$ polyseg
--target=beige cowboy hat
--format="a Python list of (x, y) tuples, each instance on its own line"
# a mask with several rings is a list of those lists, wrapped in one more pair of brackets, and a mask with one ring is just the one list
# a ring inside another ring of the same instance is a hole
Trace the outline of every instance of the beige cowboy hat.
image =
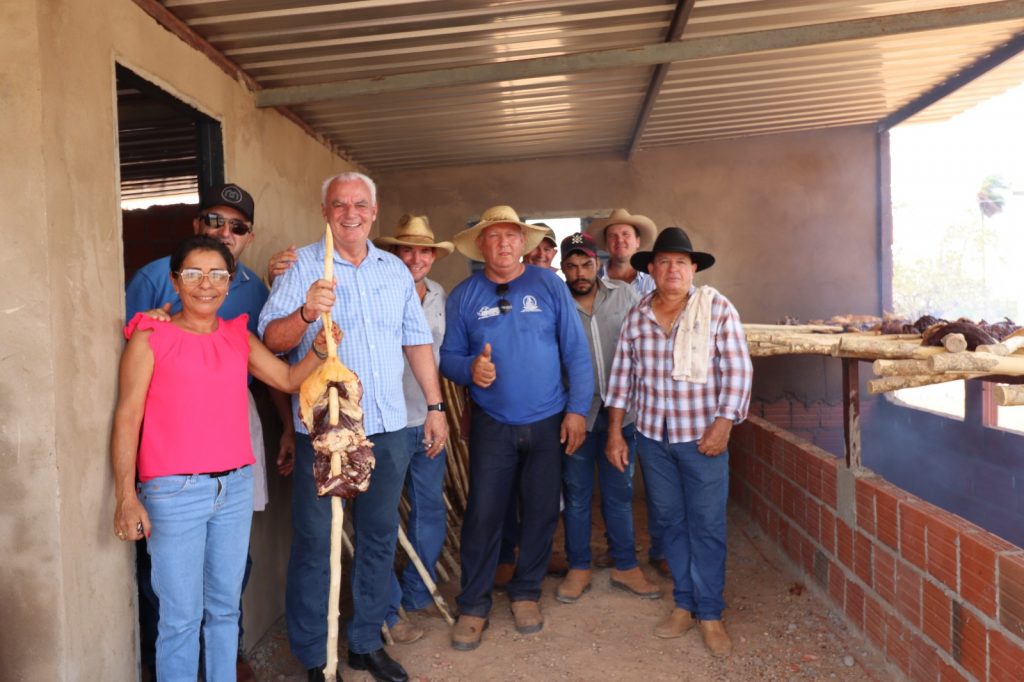
[(466, 257), (476, 261), (485, 261), (476, 243), (476, 239), (484, 229), (493, 225), (504, 224), (516, 225), (522, 228), (525, 240), (523, 254), (528, 253), (536, 248), (548, 234), (544, 228), (524, 223), (520, 219), (514, 209), (509, 206), (500, 205), (489, 208), (482, 214), (479, 222), (473, 226), (457, 234), (453, 238), (455, 248)]
[(379, 248), (388, 248), (394, 246), (409, 246), (413, 247), (422, 246), (435, 248), (435, 258), (439, 259), (454, 252), (454, 245), (451, 241), (437, 242), (434, 234), (430, 227), (428, 217), (423, 215), (404, 214), (394, 229), (394, 235), (379, 237), (372, 242)]
[(646, 216), (640, 215), (631, 215), (625, 208), (617, 208), (612, 211), (608, 218), (593, 221), (587, 228), (587, 233), (594, 237), (600, 249), (607, 250), (607, 244), (605, 238), (605, 231), (607, 227), (617, 224), (627, 224), (633, 226), (637, 231), (640, 243), (640, 249), (649, 249), (653, 243), (657, 234), (657, 228), (654, 222)]

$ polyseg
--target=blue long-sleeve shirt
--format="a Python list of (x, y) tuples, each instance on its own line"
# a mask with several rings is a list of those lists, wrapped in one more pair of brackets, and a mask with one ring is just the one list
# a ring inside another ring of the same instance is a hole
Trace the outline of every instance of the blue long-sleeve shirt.
[[(494, 419), (510, 425), (521, 425), (535, 422), (563, 411), (587, 415), (593, 392), (593, 372), (587, 340), (570, 293), (564, 282), (552, 272), (527, 265), (524, 273), (507, 284), (509, 289), (499, 296), (496, 285), (481, 272), (473, 274), (453, 290), (446, 304), (446, 331), (440, 354), (441, 373), (458, 384), (469, 386), (473, 402)], [(487, 342), (491, 344), (497, 380), (484, 390), (472, 383), (472, 363)], [(501, 314), (498, 301), (503, 298), (511, 303), (511, 311)], [(563, 381), (563, 371), (568, 380), (568, 389)]]

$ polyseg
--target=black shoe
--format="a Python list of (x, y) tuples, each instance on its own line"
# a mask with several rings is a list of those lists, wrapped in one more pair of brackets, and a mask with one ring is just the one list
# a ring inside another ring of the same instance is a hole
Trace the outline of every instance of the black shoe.
[[(308, 682), (325, 682), (325, 677), (323, 671), (323, 666), (307, 669), (307, 678)], [(336, 672), (335, 678), (337, 682), (342, 682), (342, 677), (340, 672)]]
[(348, 664), (353, 670), (368, 671), (377, 682), (407, 682), (408, 676), (403, 667), (389, 656), (383, 648), (367, 654), (348, 652)]

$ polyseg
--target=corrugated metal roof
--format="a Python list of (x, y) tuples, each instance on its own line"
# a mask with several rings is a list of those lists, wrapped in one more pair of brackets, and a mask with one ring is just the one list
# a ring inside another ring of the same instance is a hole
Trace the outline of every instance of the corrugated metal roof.
[[(698, 0), (694, 3), (645, 0), (398, 0), (317, 1), (313, 0), (164, 0), (164, 5), (267, 90), (397, 76), (627, 48), (641, 49), (664, 42), (677, 10), (688, 16), (681, 42), (713, 43), (757, 32), (822, 25), (823, 43), (783, 49), (752, 51), (674, 62), (668, 69), (646, 118), (643, 105), (657, 68), (654, 63), (487, 80), (447, 86), (299, 101), (290, 107), (306, 124), (372, 170), (629, 150), (640, 120), (639, 148), (709, 139), (878, 122), (1024, 31), (1024, 3), (930, 0)], [(894, 14), (1001, 5), (1013, 19), (958, 27), (829, 42), (826, 23), (858, 21), (882, 25)], [(1024, 59), (1015, 58), (989, 75), (987, 84), (959, 92), (917, 118), (948, 116), (1024, 79)]]

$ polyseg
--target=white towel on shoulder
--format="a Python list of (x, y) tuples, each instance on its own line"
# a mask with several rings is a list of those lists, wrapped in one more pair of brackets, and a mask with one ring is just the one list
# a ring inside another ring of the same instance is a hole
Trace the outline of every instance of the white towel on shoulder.
[(706, 285), (697, 288), (693, 299), (689, 303), (677, 328), (673, 344), (673, 365), (672, 378), (677, 381), (684, 381), (700, 384), (706, 384), (710, 362), (711, 326), (712, 302), (718, 290)]

